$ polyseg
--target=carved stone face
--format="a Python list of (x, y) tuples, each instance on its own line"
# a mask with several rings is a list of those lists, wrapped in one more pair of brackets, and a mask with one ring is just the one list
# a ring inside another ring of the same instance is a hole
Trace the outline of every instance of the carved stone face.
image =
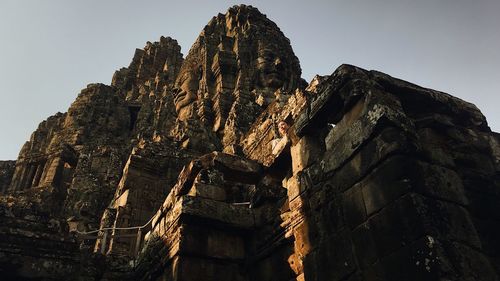
[(279, 56), (277, 51), (270, 48), (265, 48), (260, 50), (259, 51), (259, 56), (257, 62), (257, 68), (259, 71), (259, 77), (261, 85), (266, 88), (277, 89), (283, 86), (286, 78), (285, 72), (286, 70), (285, 63), (284, 59)]
[(197, 97), (196, 92), (198, 83), (200, 82), (196, 79), (197, 75), (190, 72), (185, 72), (179, 80), (179, 89), (174, 99), (175, 108), (177, 113), (180, 120), (184, 121), (188, 119), (190, 115), (191, 105), (195, 101)]

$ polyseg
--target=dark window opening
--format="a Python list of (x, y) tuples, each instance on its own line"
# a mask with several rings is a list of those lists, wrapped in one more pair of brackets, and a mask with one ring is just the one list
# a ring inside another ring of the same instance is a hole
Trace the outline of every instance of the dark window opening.
[(140, 110), (140, 106), (129, 106), (128, 108), (130, 115), (130, 122), (129, 129), (131, 132), (134, 128), (135, 124), (137, 120), (138, 114)]

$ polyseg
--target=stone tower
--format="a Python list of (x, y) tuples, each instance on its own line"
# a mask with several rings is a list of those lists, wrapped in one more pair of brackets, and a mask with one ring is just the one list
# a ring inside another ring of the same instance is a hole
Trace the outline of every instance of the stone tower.
[(239, 143), (242, 135), (246, 133), (257, 116), (276, 98), (277, 92), (287, 93), (304, 86), (305, 82), (300, 77), (301, 71), (298, 59), (294, 54), (289, 41), (275, 24), (253, 7), (242, 5), (230, 8), (226, 14), (220, 14), (212, 19), (203, 30), (191, 48), (182, 66), (176, 82), (176, 91), (174, 95), (175, 108), (178, 115), (178, 126), (174, 131), (178, 140), (186, 147), (203, 147), (210, 150), (219, 149), (234, 153), (240, 153)]
[[(110, 86), (92, 83), (80, 93), (66, 113), (58, 113), (42, 122), (22, 149), (16, 161), (0, 162), (0, 277), (7, 280), (159, 280), (315, 281), (332, 280), (500, 280), (500, 212), (500, 136), (489, 128), (485, 118), (474, 105), (447, 94), (408, 83), (385, 74), (348, 65), (339, 66), (331, 75), (315, 77), (308, 85), (300, 78), (301, 68), (287, 38), (274, 23), (252, 6), (238, 5), (211, 19), (184, 59), (176, 40), (166, 37), (136, 50), (130, 65), (115, 72)], [(279, 131), (277, 125), (279, 121), (286, 123)]]

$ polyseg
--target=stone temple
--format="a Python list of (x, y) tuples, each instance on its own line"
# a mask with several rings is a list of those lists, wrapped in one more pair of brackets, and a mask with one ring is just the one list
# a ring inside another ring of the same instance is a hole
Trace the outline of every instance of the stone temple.
[(251, 6), (240, 5), (212, 18), (184, 58), (176, 41), (167, 36), (136, 51), (129, 66), (114, 72), (111, 85), (91, 84), (83, 89), (66, 113), (57, 113), (41, 123), (22, 148), (16, 161), (0, 161), (0, 280), (215, 280), (219, 281), (428, 280), (500, 280), (500, 135), (491, 131), (480, 111), (472, 104), (442, 92), (424, 88), (378, 72), (343, 64), (328, 76), (316, 76), (309, 84), (301, 78), (301, 68), (288, 39), (272, 21)]

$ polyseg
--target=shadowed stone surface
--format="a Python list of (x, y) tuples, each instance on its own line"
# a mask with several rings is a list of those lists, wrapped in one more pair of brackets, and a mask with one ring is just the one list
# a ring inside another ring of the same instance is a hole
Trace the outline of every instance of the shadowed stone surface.
[[(500, 212), (500, 135), (491, 131), (480, 111), (473, 105), (448, 94), (420, 87), (379, 72), (348, 65), (339, 66), (331, 75), (315, 77), (308, 85), (300, 78), (301, 69), (288, 40), (274, 23), (252, 6), (239, 5), (211, 19), (184, 59), (176, 41), (167, 36), (136, 51), (129, 67), (116, 71), (110, 85), (89, 84), (65, 113), (58, 113), (42, 122), (23, 147), (16, 161), (0, 161), (0, 275), (7, 280), (69, 280), (131, 280), (284, 280), (500, 280)], [(289, 126), (285, 135), (278, 132), (277, 124), (284, 120)], [(75, 236), (74, 227), (79, 231), (102, 229), (95, 233)]]
[(5, 193), (10, 184), (14, 172), (15, 166), (15, 161), (0, 161), (0, 194)]

